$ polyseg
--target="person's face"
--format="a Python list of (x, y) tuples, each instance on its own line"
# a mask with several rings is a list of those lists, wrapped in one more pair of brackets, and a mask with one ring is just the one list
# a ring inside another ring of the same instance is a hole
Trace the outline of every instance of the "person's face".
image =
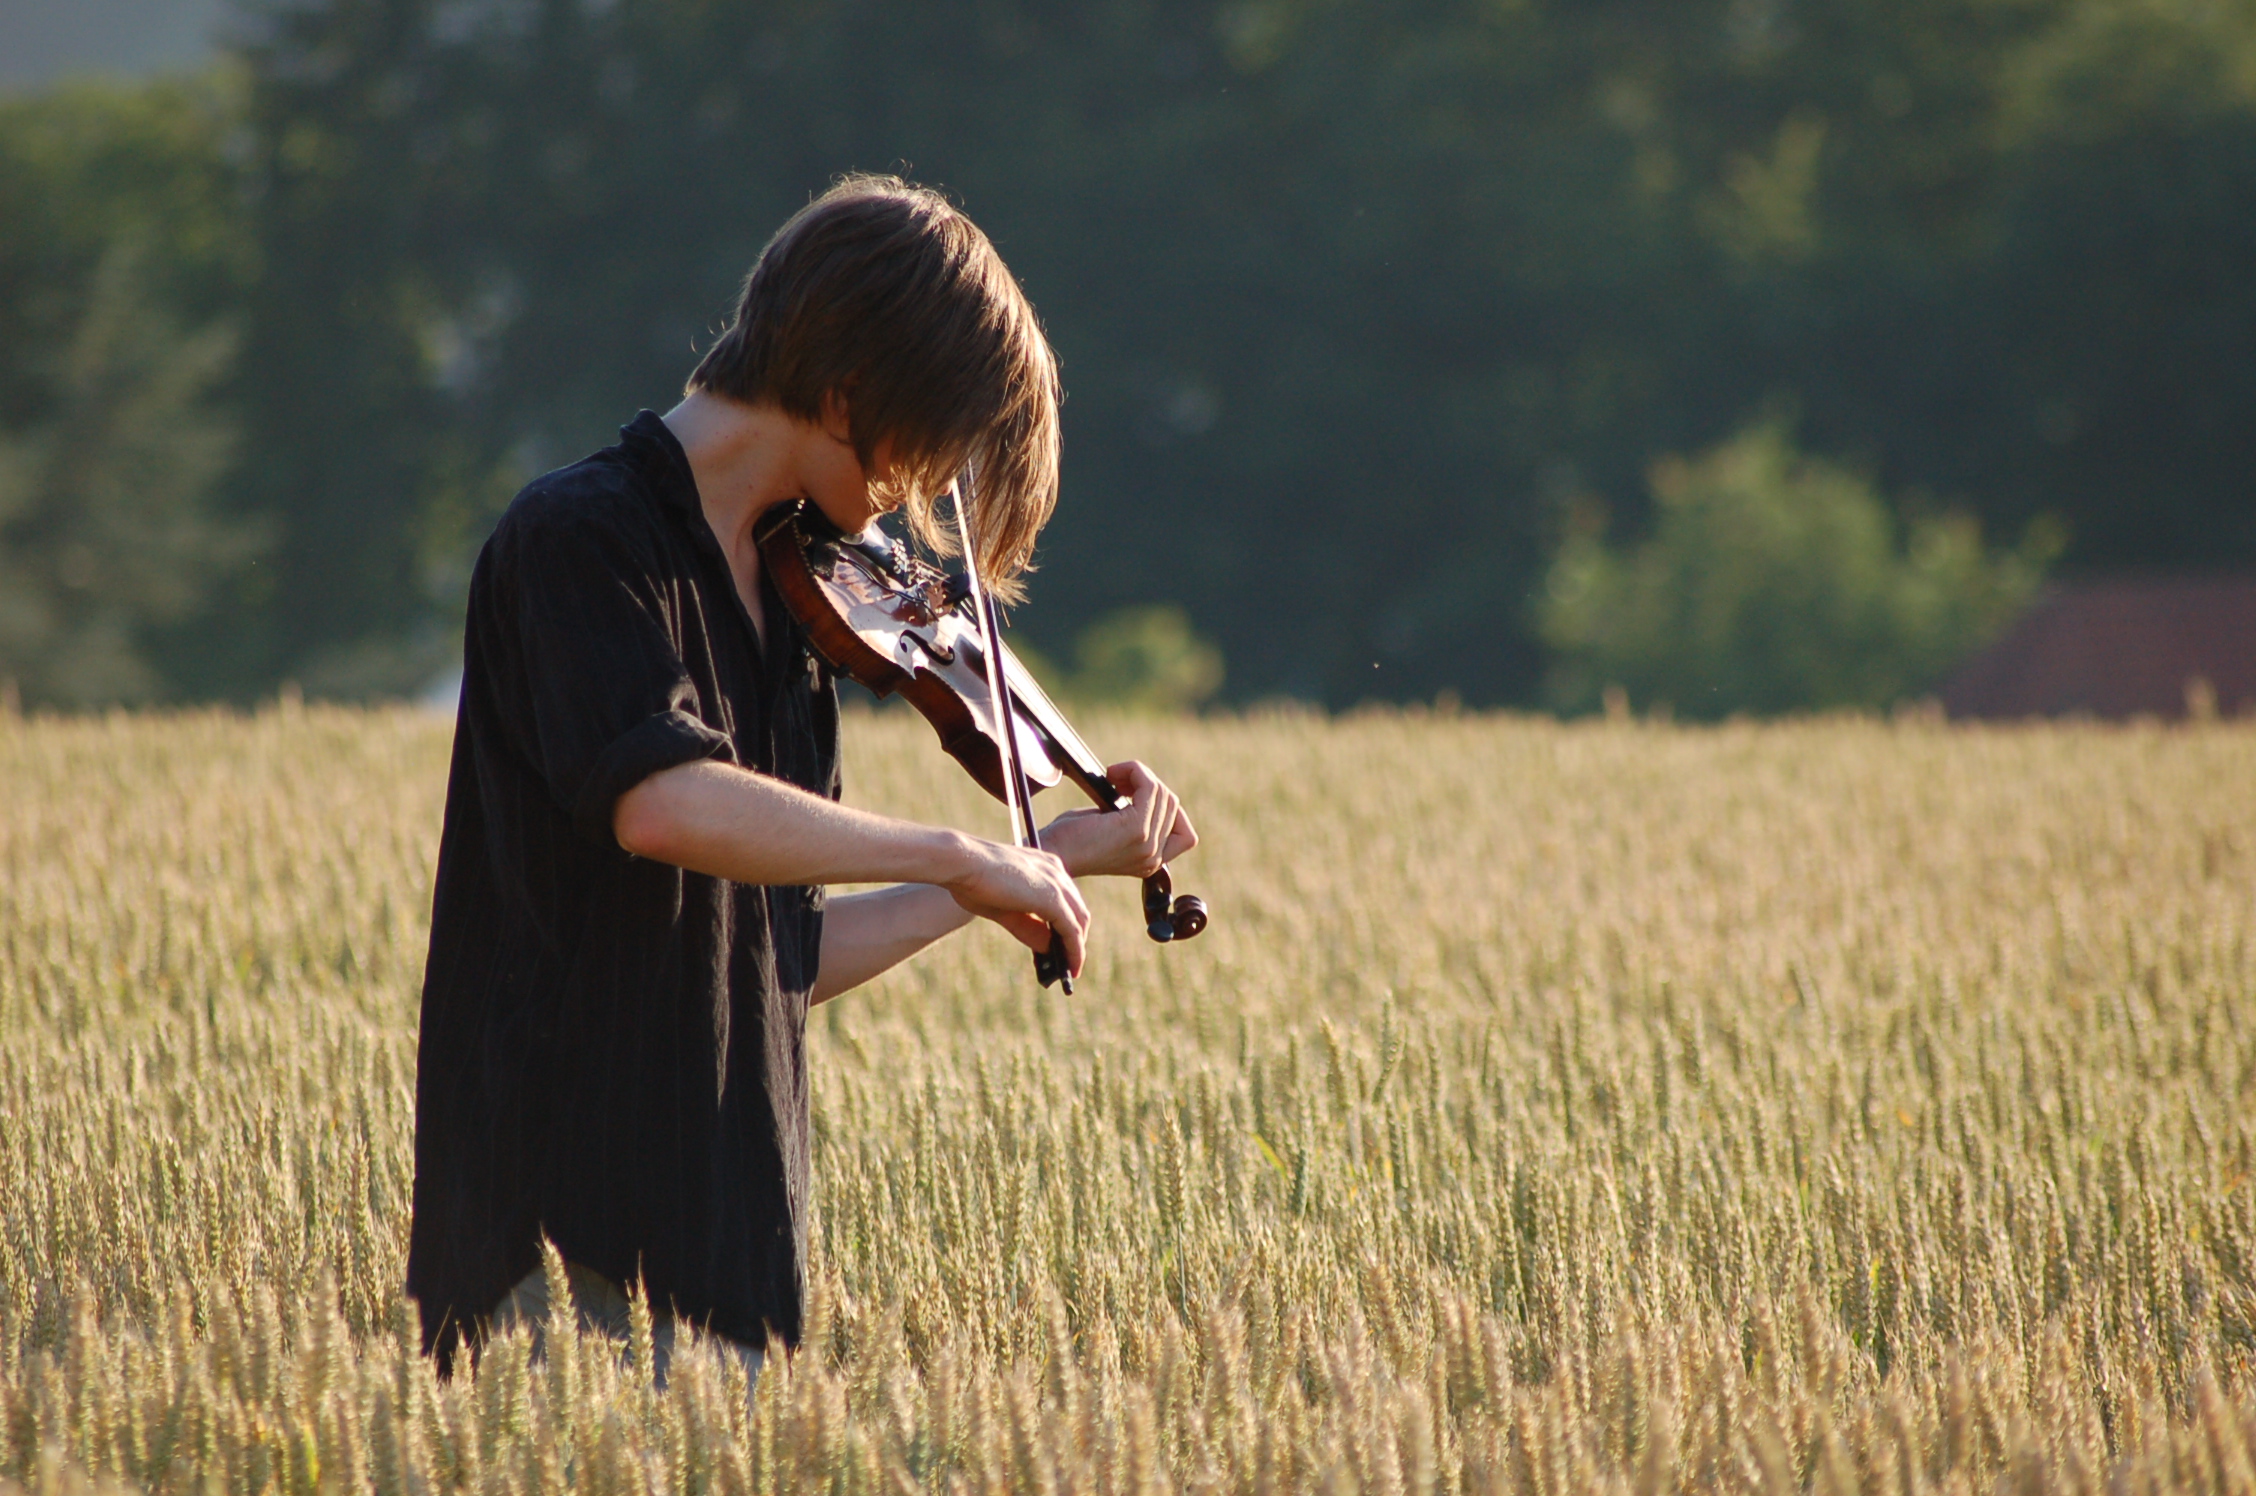
[(801, 475), (811, 502), (845, 534), (860, 534), (880, 515), (900, 506), (900, 497), (890, 439), (879, 440), (867, 469), (854, 452), (844, 399), (834, 394), (825, 398), (820, 439), (809, 443), (811, 450)]

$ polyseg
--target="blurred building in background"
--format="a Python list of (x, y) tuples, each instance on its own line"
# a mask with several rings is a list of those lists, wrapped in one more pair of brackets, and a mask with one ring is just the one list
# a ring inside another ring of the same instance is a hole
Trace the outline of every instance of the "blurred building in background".
[(2048, 589), (2022, 617), (1957, 672), (1939, 694), (1951, 718), (2001, 719), (2079, 715), (2116, 720), (2139, 716), (2173, 719), (2256, 714), (2256, 578), (2142, 577), (2063, 584)]

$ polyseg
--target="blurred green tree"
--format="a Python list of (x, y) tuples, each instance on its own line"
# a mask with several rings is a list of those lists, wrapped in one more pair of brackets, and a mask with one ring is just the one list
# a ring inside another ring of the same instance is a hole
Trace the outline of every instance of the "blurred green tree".
[(2027, 603), (2062, 543), (2057, 527), (2039, 523), (2009, 552), (1986, 552), (1976, 522), (1964, 514), (1924, 515), (1900, 526), (1867, 475), (1796, 451), (1786, 420), (1772, 415), (1695, 459), (1663, 458), (1650, 474), (1657, 511), (1650, 537), (1626, 550), (1609, 549), (1593, 523), (1577, 529), (1562, 548), (1549, 574), (1541, 627), (1558, 654), (1549, 686), (1553, 704), (1570, 712), (1595, 707), (1605, 687), (1625, 690), (1633, 703), (1695, 717), (1886, 705), (1920, 692)]
[[(1918, 0), (1878, 9), (1857, 0), (1382, 1), (1369, 5), (1113, 0), (1066, 8), (954, 0), (876, 14), (848, 0), (777, 9), (664, 0), (322, 0), (275, 10), (247, 59), (262, 274), (247, 311), (245, 496), (282, 524), (265, 667), (352, 690), (403, 689), (442, 644), (470, 552), (517, 481), (601, 443), (637, 404), (665, 404), (765, 232), (842, 168), (899, 166), (957, 191), (1025, 280), (1063, 353), (1070, 387), (1068, 488), (1025, 627), (1055, 641), (1154, 595), (1181, 599), (1230, 658), (1232, 691), (1350, 701), (1455, 686), (1475, 701), (1536, 697), (1547, 654), (1533, 611), (1569, 498), (1595, 492), (1640, 525), (1649, 457), (1713, 443), (1772, 388), (1796, 391), (1815, 448), (1867, 454), (1886, 487), (1960, 492), (1995, 527), (2056, 507), (2072, 521), (2082, 564), (2256, 553), (2234, 477), (2254, 462), (2256, 303), (2224, 270), (2256, 223), (2256, 156), (2232, 145), (2251, 117), (2223, 67), (2190, 63), (2256, 21), (2147, 2), (2132, 28), (2178, 82), (2091, 95), (2089, 58), (2116, 45), (2095, 0)], [(2153, 330), (2201, 321), (2200, 356)], [(2124, 368), (2185, 398), (2142, 401)]]
[(79, 87), (0, 106), (0, 346), (0, 673), (29, 704), (73, 708), (164, 699), (181, 693), (184, 662), (206, 653), (199, 638), (258, 549), (258, 526), (225, 515), (218, 491), (236, 453), (237, 427), (225, 399), (237, 337), (225, 311), (239, 291), (249, 252), (222, 153), (232, 108), (224, 81), (130, 89)]
[(151, 634), (189, 619), (208, 601), (213, 587), (255, 553), (256, 530), (216, 518), (207, 497), (232, 457), (236, 430), (212, 399), (233, 355), (234, 333), (222, 323), (184, 334), (151, 298), (144, 283), (144, 251), (121, 238), (97, 264), (80, 319), (54, 370), (48, 413), (36, 425), (0, 436), (0, 676), (13, 680), (26, 703), (73, 708), (156, 700), (172, 694), (150, 655)]
[(1223, 685), (1225, 673), (1221, 652), (1197, 634), (1182, 607), (1171, 605), (1149, 605), (1125, 608), (1100, 618), (1082, 631), (1075, 645), (1075, 671), (1061, 682), (1066, 697), (1077, 702), (1159, 714), (1190, 712), (1210, 700)]

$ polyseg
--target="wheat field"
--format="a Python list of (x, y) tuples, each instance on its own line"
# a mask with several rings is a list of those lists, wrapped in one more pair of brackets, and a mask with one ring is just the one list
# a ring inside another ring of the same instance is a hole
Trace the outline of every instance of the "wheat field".
[[(1140, 938), (1129, 885), (1101, 889), (1099, 943), (1076, 998), (1039, 993), (1016, 946), (976, 930), (812, 1018), (817, 1193), (809, 1342), (762, 1377), (749, 1409), (733, 1363), (695, 1347), (654, 1392), (640, 1350), (553, 1333), (545, 1358), (511, 1337), (450, 1384), (416, 1358), (403, 1299), (416, 1003), (450, 725), (425, 714), (280, 707), (263, 712), (0, 722), (0, 1485), (42, 1491), (1838, 1492), (2256, 1490), (2256, 727), (1977, 730), (1853, 719), (1707, 729), (1411, 714), (1089, 724), (1099, 746), (1148, 758), (1186, 793), (1206, 840), (1178, 877), (1217, 913), (1200, 942), (1163, 951)], [(905, 716), (859, 714), (847, 721), (850, 800), (993, 832), (1002, 820)]]

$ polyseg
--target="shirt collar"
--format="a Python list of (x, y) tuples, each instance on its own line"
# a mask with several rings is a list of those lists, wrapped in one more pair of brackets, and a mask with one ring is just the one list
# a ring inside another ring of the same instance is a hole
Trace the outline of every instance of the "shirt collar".
[[(677, 438), (659, 415), (646, 408), (620, 430), (620, 451), (647, 482), (660, 503), (680, 514), (713, 560), (725, 569), (728, 563), (706, 520), (691, 464)], [(795, 639), (801, 625), (779, 602), (767, 605), (767, 618), (780, 622), (783, 633), (779, 636), (771, 625), (770, 651), (778, 638)], [(772, 596), (773, 583), (763, 577), (763, 598)], [(729, 596), (741, 606), (732, 585)], [(789, 649), (774, 654), (777, 659), (785, 658)], [(764, 653), (755, 645), (755, 654)]]
[(620, 430), (620, 448), (647, 480), (660, 500), (668, 506), (701, 519), (703, 514), (694, 475), (687, 457), (677, 438), (657, 413), (646, 408)]

